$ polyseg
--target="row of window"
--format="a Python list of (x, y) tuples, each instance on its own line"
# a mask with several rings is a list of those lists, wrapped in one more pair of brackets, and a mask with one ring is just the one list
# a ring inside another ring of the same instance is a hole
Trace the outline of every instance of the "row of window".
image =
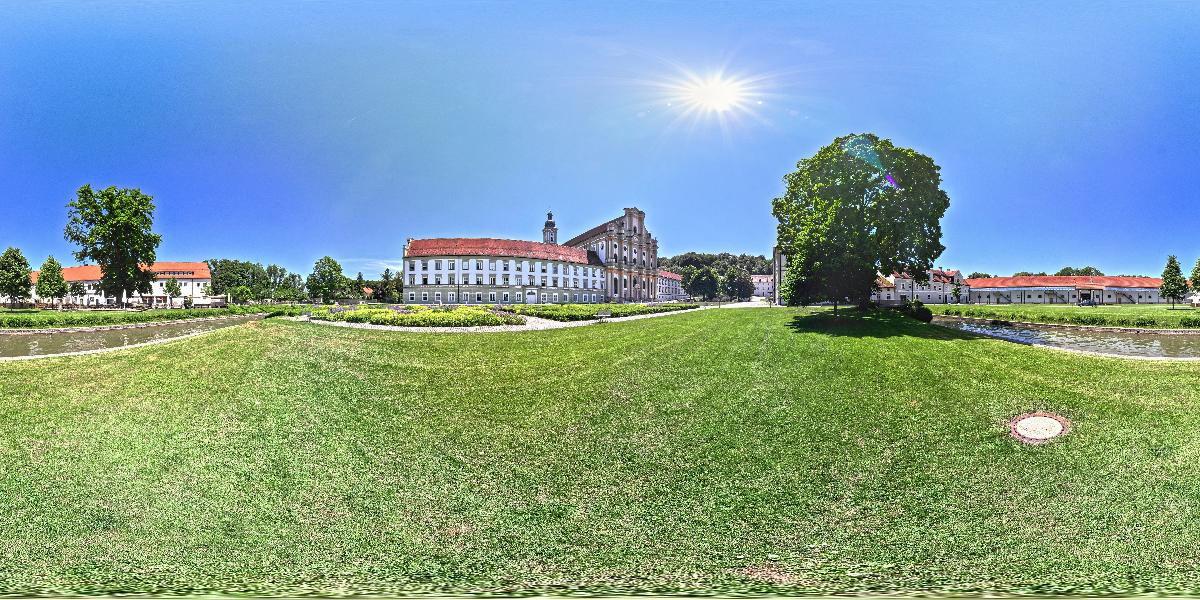
[[(448, 273), (444, 285), (485, 285), (485, 276), (481, 274), (475, 274), (473, 284), (471, 274), (463, 273), (460, 282), (455, 273)], [(590, 289), (603, 289), (604, 282), (598, 279), (590, 280), (585, 279), (581, 282), (580, 278), (572, 278), (562, 277), (563, 287)], [(508, 274), (499, 276), (495, 275), (488, 275), (486, 285), (494, 286), (499, 285), (507, 286), (512, 285), (522, 285), (520, 275), (514, 275), (512, 280)], [(534, 275), (528, 275), (526, 281), (528, 286), (553, 287), (559, 287), (559, 277), (540, 276), (540, 281), (536, 279)], [(432, 279), (432, 285), (443, 285), (443, 278), (441, 273), (435, 273)], [(421, 274), (420, 285), (431, 285), (431, 277), (427, 274)], [(409, 279), (409, 285), (417, 285), (417, 276), (410, 274)]]
[[(541, 273), (559, 274), (561, 269), (562, 274), (567, 275), (571, 274), (589, 277), (599, 277), (599, 268), (550, 262), (523, 261), (470, 259), (446, 259), (420, 260), (420, 271), (425, 272), (430, 270), (431, 262), (434, 271), (442, 271), (444, 262), (448, 271), (463, 270), (470, 270), (473, 261), (475, 271), (484, 271), (486, 261), (487, 271), (494, 271), (509, 272), (511, 266), (513, 271), (534, 273), (540, 270)], [(418, 268), (418, 261), (411, 259), (408, 263), (410, 273), (415, 273)]]
[[(536, 303), (535, 299), (540, 297), (540, 303), (596, 303), (600, 301), (601, 295), (594, 294), (564, 293), (552, 293), (542, 292), (539, 297), (529, 293), (523, 297), (521, 293), (499, 292), (487, 292), (487, 303), (494, 304), (498, 302), (505, 303)], [(447, 292), (445, 297), (448, 304), (460, 303), (467, 304), (484, 302), (484, 293), (480, 292), (459, 294), (455, 292)], [(432, 292), (432, 301), (439, 304), (443, 302), (443, 292)], [(425, 303), (430, 302), (431, 293), (423, 290), (420, 294), (420, 302)], [(408, 302), (417, 302), (417, 293), (409, 291), (408, 296)]]

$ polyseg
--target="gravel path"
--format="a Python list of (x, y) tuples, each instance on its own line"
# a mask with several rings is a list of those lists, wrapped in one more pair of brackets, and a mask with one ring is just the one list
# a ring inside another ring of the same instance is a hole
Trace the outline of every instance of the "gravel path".
[[(530, 331), (569, 328), (593, 325), (603, 322), (608, 323), (629, 321), (688, 313), (715, 307), (702, 307), (694, 309), (637, 315), (599, 320), (577, 321), (557, 321), (524, 315), (527, 322), (523, 325), (484, 326), (464, 327), (413, 327), (330, 321), (308, 320), (312, 324), (360, 329), (418, 333), (493, 333)], [(290, 320), (307, 320), (301, 317), (294, 317)]]

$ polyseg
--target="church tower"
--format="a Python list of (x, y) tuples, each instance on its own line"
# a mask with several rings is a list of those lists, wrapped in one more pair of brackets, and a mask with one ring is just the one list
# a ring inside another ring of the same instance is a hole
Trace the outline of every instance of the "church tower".
[(553, 212), (548, 212), (546, 221), (543, 230), (543, 242), (549, 244), (557, 244), (557, 227), (553, 217)]

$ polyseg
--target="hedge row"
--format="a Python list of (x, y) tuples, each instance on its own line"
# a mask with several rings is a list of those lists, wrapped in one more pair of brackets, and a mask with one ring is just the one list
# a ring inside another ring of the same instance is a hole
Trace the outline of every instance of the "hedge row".
[(140, 311), (64, 311), (52, 310), (0, 311), (0, 328), (28, 328), (37, 329), (71, 327), (81, 327), (132, 324), (261, 313), (266, 313), (270, 316), (297, 315), (310, 309), (302, 305), (250, 305), (221, 308), (155, 309)]
[(590, 320), (598, 318), (597, 313), (605, 310), (610, 311), (612, 317), (619, 317), (684, 310), (698, 308), (698, 304), (660, 304), (654, 305), (632, 304), (549, 304), (545, 305), (516, 305), (509, 307), (514, 313), (559, 321), (573, 321)]
[(341, 309), (319, 308), (314, 310), (311, 318), (319, 320), (415, 327), (465, 327), (478, 326), (521, 325), (525, 322), (522, 317), (499, 309), (476, 306), (461, 306), (452, 308), (430, 307), (412, 305), (399, 308), (377, 308), (373, 307), (350, 309)]
[(1200, 328), (1200, 316), (1184, 316), (1179, 318), (1177, 324), (1150, 316), (1121, 315), (1083, 311), (1027, 312), (1003, 310), (993, 310), (983, 307), (946, 307), (939, 310), (939, 314), (954, 316), (991, 319), (1015, 322), (1048, 323), (1092, 326), (1146, 328), (1167, 328), (1171, 327), (1190, 328)]

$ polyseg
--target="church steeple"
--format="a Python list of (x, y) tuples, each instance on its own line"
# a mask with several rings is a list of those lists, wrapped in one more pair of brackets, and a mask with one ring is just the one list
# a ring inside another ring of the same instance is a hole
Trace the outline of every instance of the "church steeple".
[(547, 213), (547, 218), (543, 230), (543, 242), (549, 244), (557, 244), (557, 227), (553, 217), (552, 211)]

